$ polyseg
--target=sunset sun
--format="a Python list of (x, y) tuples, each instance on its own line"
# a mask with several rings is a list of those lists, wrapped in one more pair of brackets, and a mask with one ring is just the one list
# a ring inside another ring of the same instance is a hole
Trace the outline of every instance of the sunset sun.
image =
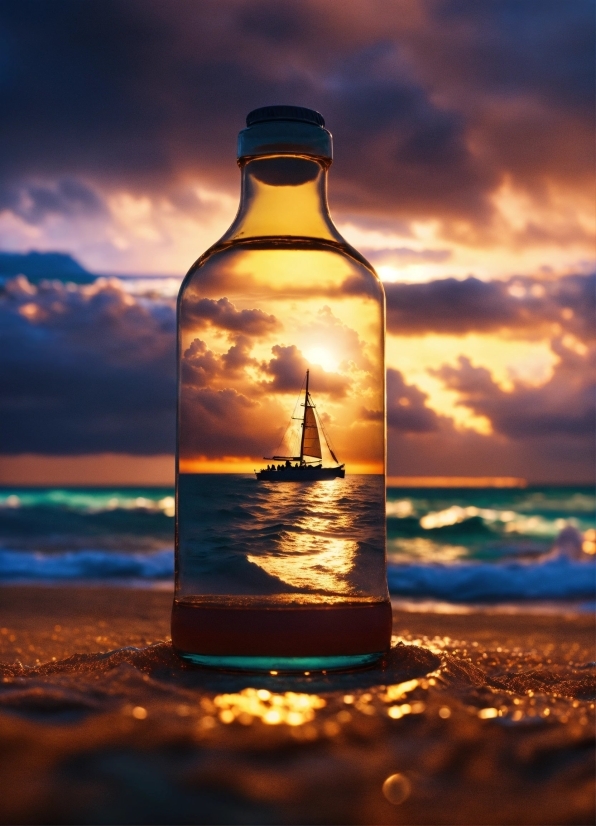
[(319, 366), (328, 372), (337, 372), (340, 360), (335, 352), (330, 348), (324, 345), (314, 345), (304, 350), (304, 356), (310, 364)]

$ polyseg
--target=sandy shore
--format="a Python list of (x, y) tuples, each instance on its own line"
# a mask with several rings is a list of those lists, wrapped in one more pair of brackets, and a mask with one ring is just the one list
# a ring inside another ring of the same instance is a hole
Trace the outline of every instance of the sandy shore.
[(0, 773), (5, 791), (0, 797), (0, 818), (4, 823), (441, 824), (588, 824), (594, 822), (594, 625), (589, 616), (395, 613), (393, 649), (384, 666), (360, 673), (287, 678), (222, 674), (181, 666), (168, 644), (170, 593), (110, 588), (0, 587)]

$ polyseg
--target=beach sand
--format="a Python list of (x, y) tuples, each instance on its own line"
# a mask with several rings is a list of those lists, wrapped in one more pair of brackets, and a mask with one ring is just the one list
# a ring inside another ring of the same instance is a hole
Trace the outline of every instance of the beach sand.
[(182, 666), (168, 642), (171, 593), (121, 588), (12, 586), (0, 588), (0, 777), (0, 821), (7, 823), (390, 824), (588, 824), (594, 822), (594, 624), (587, 615), (505, 614), (488, 611), (454, 614), (394, 611), (394, 646), (383, 667), (354, 673), (287, 677), (226, 674)]

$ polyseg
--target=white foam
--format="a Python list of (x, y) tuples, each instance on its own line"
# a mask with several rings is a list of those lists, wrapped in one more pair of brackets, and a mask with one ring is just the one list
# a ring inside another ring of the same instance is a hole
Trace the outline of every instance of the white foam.
[(455, 602), (481, 602), (485, 601), (587, 599), (593, 598), (596, 590), (596, 567), (589, 561), (576, 561), (562, 556), (535, 562), (472, 563), (388, 565), (388, 579), (390, 592), (395, 595), (411, 597), (428, 597)]

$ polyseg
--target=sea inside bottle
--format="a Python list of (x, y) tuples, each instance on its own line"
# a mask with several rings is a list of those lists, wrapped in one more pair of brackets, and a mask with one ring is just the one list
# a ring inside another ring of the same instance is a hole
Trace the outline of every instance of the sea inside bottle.
[(385, 435), (384, 298), (382, 286), (370, 264), (343, 239), (330, 219), (327, 203), (327, 174), (332, 158), (331, 136), (320, 113), (299, 107), (274, 105), (251, 112), (237, 142), (242, 181), (239, 213), (224, 237), (197, 260), (181, 285), (178, 304), (178, 397), (176, 575), (171, 637), (176, 651), (188, 661), (205, 666), (270, 671), (309, 671), (362, 667), (379, 660), (390, 647), (391, 611), (386, 581), (385, 536)]

